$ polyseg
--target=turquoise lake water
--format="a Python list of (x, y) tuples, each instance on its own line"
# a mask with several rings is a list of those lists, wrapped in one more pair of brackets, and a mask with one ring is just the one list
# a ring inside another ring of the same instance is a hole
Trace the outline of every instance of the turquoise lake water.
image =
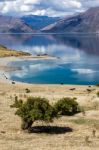
[(87, 84), (85, 85), (98, 84), (99, 82), (99, 38), (97, 34), (97, 36), (87, 35), (50, 35), (52, 34), (46, 35), (42, 35), (22, 34), (12, 35), (6, 34), (8, 35), (0, 35), (0, 44), (5, 45), (10, 48), (18, 50), (22, 50), (29, 53), (38, 55), (39, 54), (47, 54), (51, 56), (55, 57), (58, 59), (48, 60), (35, 60), (19, 61), (11, 63), (10, 65), (21, 68), (19, 70), (11, 72), (6, 72), (7, 76), (11, 79), (17, 81), (25, 82), (29, 83), (44, 84), (77, 84), (82, 85)]

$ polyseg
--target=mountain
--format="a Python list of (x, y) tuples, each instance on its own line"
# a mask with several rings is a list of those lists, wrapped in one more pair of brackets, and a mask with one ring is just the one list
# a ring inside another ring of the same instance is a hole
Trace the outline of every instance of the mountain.
[(58, 17), (52, 17), (44, 16), (30, 15), (26, 15), (28, 16), (24, 16), (20, 18), (20, 19), (30, 26), (34, 29), (38, 29), (37, 30), (44, 28), (46, 26), (56, 22), (60, 20), (60, 18)]
[(4, 16), (0, 15), (0, 33), (28, 33), (35, 32), (35, 30), (34, 30), (28, 25), (23, 21), (21, 19), (8, 16)]
[(41, 30), (42, 32), (61, 33), (99, 33), (99, 7), (95, 7), (88, 9), (86, 12), (75, 15), (68, 17), (64, 17), (66, 18), (62, 19), (56, 23), (50, 25), (46, 27)]

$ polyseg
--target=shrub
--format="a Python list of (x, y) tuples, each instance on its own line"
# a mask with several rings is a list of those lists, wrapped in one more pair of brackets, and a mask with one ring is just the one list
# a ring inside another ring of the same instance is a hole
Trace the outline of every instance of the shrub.
[(98, 90), (97, 95), (99, 98), (99, 92)]
[(31, 97), (27, 98), (27, 99), (24, 103), (22, 100), (18, 100), (17, 96), (16, 98), (15, 96), (15, 103), (10, 107), (14, 107), (18, 109), (17, 110), (15, 114), (21, 117), (22, 121), (22, 126), (20, 127), (24, 130), (30, 130), (33, 123), (38, 120), (48, 122), (52, 122), (55, 117), (57, 118), (60, 114), (60, 116), (63, 115), (73, 115), (79, 112), (79, 106), (77, 102), (76, 101), (75, 102), (76, 98), (63, 98), (61, 99), (57, 102), (56, 102), (54, 106), (50, 105), (48, 100), (44, 98), (36, 97)]
[(38, 97), (32, 97), (28, 98), (26, 102), (22, 103), (21, 107), (19, 106), (16, 112), (16, 115), (20, 116), (22, 119), (22, 126), (21, 126), (23, 130), (30, 129), (33, 123), (34, 122), (38, 120), (43, 120), (41, 121), (49, 122), (53, 121), (54, 118), (57, 117), (57, 113), (54, 108), (55, 107), (52, 107), (49, 103), (47, 99)]
[(79, 112), (80, 110), (79, 111), (79, 106), (77, 102), (76, 101), (75, 102), (76, 98), (70, 98), (66, 97), (68, 98), (63, 98), (61, 99), (57, 102), (56, 102), (55, 106), (54, 106), (58, 114), (63, 115), (73, 115)]
[(90, 93), (93, 91), (91, 89), (87, 89), (87, 92)]
[(30, 93), (31, 91), (27, 88), (25, 89), (26, 93)]
[(99, 87), (99, 84), (96, 84), (97, 87)]
[(12, 84), (15, 84), (14, 80), (13, 82), (12, 80)]

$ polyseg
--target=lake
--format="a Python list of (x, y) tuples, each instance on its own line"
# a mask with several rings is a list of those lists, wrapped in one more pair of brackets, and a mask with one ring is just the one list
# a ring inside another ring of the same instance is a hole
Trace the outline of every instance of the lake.
[(38, 55), (41, 54), (46, 54), (58, 58), (56, 59), (50, 60), (52, 59), (42, 60), (32, 60), (11, 62), (13, 63), (9, 64), (16, 67), (20, 67), (20, 70), (15, 71), (7, 73), (10, 79), (17, 81), (26, 82), (26, 83), (45, 84), (62, 84), (60, 83), (67, 84), (89, 85), (94, 85), (99, 83), (99, 36), (97, 35), (74, 35), (76, 34), (71, 35), (57, 34), (42, 35), (22, 34), (1, 34), (0, 37), (0, 44), (4, 45), (8, 47), (16, 50), (20, 50), (34, 54)]

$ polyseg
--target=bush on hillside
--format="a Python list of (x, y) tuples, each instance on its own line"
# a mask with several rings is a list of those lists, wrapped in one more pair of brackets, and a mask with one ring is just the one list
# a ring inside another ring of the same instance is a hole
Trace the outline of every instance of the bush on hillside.
[(31, 128), (33, 123), (38, 120), (40, 121), (51, 122), (54, 120), (52, 119), (59, 117), (57, 116), (66, 115), (73, 115), (79, 112), (79, 106), (77, 102), (76, 103), (76, 98), (63, 98), (61, 99), (57, 102), (56, 102), (54, 106), (50, 105), (48, 100), (44, 98), (36, 97), (31, 97), (27, 98), (27, 99), (24, 103), (22, 100), (18, 100), (18, 97), (15, 97), (15, 103), (10, 107), (14, 107), (18, 109), (17, 110), (15, 114), (21, 117), (22, 121), (22, 126), (20, 127), (24, 130), (28, 130), (29, 132)]
[(56, 103), (54, 106), (54, 107), (56, 110), (58, 114), (63, 115), (73, 115), (79, 112), (80, 110), (79, 111), (79, 106), (77, 102), (76, 103), (76, 98), (70, 98), (66, 97), (68, 98), (63, 98), (61, 99), (57, 102)]
[(18, 110), (17, 108), (16, 115), (17, 115), (21, 117), (22, 121), (22, 129), (25, 130), (30, 129), (33, 123), (34, 122), (38, 120), (44, 121), (47, 122), (52, 122), (55, 117), (57, 117), (57, 113), (54, 108), (55, 107), (52, 107), (49, 103), (47, 99), (38, 97), (31, 97), (27, 99), (28, 100), (23, 103), (22, 101), (22, 105), (18, 107), (18, 105), (16, 105), (16, 100), (15, 103), (13, 106), (17, 106)]
[(27, 88), (25, 89), (26, 93), (30, 93), (31, 92), (30, 89)]

